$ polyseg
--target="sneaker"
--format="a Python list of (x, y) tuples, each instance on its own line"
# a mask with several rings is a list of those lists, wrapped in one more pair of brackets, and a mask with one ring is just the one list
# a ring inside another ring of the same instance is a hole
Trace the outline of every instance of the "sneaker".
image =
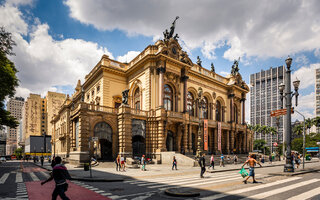
[(257, 181), (253, 181), (253, 183), (259, 183)]
[(247, 180), (244, 180), (243, 183), (246, 184), (247, 184)]

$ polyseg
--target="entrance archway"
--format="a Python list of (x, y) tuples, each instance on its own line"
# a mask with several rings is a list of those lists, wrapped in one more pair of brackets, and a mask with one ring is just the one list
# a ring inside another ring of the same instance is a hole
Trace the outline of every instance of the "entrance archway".
[(175, 148), (174, 141), (175, 143), (173, 133), (172, 131), (168, 131), (167, 135), (166, 144), (167, 151), (175, 151)]
[(138, 157), (142, 157), (140, 156), (145, 155), (146, 150), (145, 143), (145, 138), (139, 135), (136, 135), (132, 137), (132, 145), (133, 153), (133, 157), (137, 156)]
[(98, 137), (100, 145), (100, 151), (101, 159), (104, 160), (113, 160), (112, 153), (112, 129), (110, 125), (105, 122), (100, 122), (96, 124), (94, 128), (94, 136), (97, 137)]

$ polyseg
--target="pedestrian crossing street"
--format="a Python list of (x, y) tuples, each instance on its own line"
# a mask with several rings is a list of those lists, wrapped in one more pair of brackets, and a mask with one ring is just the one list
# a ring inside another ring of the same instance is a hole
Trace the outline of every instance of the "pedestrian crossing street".
[(40, 171), (38, 172), (31, 172), (27, 173), (21, 172), (16, 172), (4, 173), (0, 179), (0, 184), (5, 184), (7, 181), (14, 180), (15, 183), (21, 183), (29, 181), (38, 181), (47, 179), (50, 176), (48, 172)]

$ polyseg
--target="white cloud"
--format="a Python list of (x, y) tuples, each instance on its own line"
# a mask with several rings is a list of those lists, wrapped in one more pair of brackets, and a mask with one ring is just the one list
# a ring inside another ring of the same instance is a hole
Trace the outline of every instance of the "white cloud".
[[(45, 95), (47, 90), (57, 91), (57, 87), (75, 85), (78, 79), (84, 80), (84, 78), (97, 63), (103, 54), (107, 54), (111, 58), (113, 58), (112, 54), (107, 50), (109, 49), (100, 46), (96, 43), (86, 41), (79, 39), (67, 39), (56, 41), (52, 37), (48, 32), (50, 27), (46, 24), (42, 24), (38, 21), (36, 24), (29, 28), (22, 18), (22, 13), (16, 8), (9, 4), (6, 4), (0, 7), (0, 18), (9, 20), (4, 20), (0, 21), (0, 26), (5, 25), (6, 30), (12, 32), (14, 41), (17, 43), (13, 50), (17, 56), (11, 56), (10, 58), (15, 64), (19, 71), (17, 75), (20, 81), (20, 87), (18, 87), (16, 95), (26, 97), (29, 92)], [(30, 37), (30, 41), (26, 41), (22, 36), (28, 34)]]
[(117, 59), (119, 61), (125, 63), (125, 62), (128, 63), (137, 56), (140, 52), (141, 51), (128, 51), (130, 52), (126, 52), (128, 53), (122, 56), (118, 56)]
[[(310, 94), (302, 96), (303, 95), (300, 95), (298, 100), (298, 104), (297, 108), (294, 109), (297, 110), (302, 113), (305, 117), (307, 120), (307, 118), (311, 118), (315, 117), (315, 92), (311, 92)], [(300, 119), (301, 121), (302, 117), (299, 114), (295, 113), (293, 117), (294, 121), (296, 119)], [(295, 103), (295, 101), (294, 99), (292, 103)]]
[(32, 5), (33, 1), (34, 0), (8, 0), (5, 2), (9, 5), (17, 6), (22, 5)]
[(220, 74), (224, 76), (226, 76), (230, 74), (229, 72), (221, 71)]
[(117, 29), (125, 31), (129, 36), (139, 34), (159, 38), (163, 31), (169, 28), (171, 23), (175, 16), (181, 16), (176, 25), (176, 31), (189, 49), (200, 48), (208, 58), (214, 58), (214, 46), (222, 42), (229, 45), (231, 47), (225, 52), (224, 57), (232, 61), (240, 56), (265, 58), (272, 57), (283, 57), (289, 54), (291, 55), (304, 50), (313, 50), (320, 47), (320, 13), (318, 8), (320, 7), (320, 1), (313, 0), (291, 1), (288, 0), (284, 1), (269, 0), (257, 1), (248, 0), (232, 2), (220, 1), (201, 1), (196, 3), (190, 0), (179, 0), (173, 1), (165, 0), (160, 2), (155, 0), (144, 1), (134, 0), (130, 1), (118, 0), (92, 0), (90, 4), (85, 0), (64, 0), (65, 4), (70, 8), (70, 16), (84, 24), (91, 25), (100, 30), (112, 30)]
[(300, 64), (307, 65), (309, 62), (308, 58), (304, 55), (302, 54), (303, 55), (298, 55), (300, 56), (296, 57), (295, 62), (299, 63)]
[(318, 58), (320, 58), (320, 48), (318, 48), (314, 51), (314, 55)]
[(293, 73), (292, 77), (292, 81), (296, 80), (296, 79), (300, 80), (300, 84), (299, 89), (304, 89), (310, 86), (314, 86), (315, 82), (315, 69), (320, 67), (320, 63), (314, 63), (316, 64), (311, 64), (308, 66), (304, 66), (300, 68), (296, 71)]

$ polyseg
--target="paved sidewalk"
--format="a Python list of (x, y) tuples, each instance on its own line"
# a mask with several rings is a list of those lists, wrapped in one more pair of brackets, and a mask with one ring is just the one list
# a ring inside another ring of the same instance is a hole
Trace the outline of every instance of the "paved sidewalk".
[[(114, 163), (114, 168), (106, 167), (92, 167), (92, 178), (90, 178), (90, 172), (86, 171), (82, 168), (77, 168), (75, 165), (65, 164), (74, 180), (91, 181), (106, 181), (104, 182), (121, 181), (131, 179), (141, 179), (163, 177), (171, 177), (173, 176), (199, 174), (199, 167), (179, 166), (178, 164), (178, 170), (172, 170), (170, 165), (147, 165), (146, 168), (147, 171), (141, 171), (141, 169), (127, 168), (126, 171), (116, 171)], [(228, 164), (223, 167), (215, 166), (215, 170), (207, 170), (207, 173), (216, 173), (230, 171), (239, 171), (243, 163), (237, 164)], [(311, 161), (306, 161), (306, 170), (302, 172), (302, 164), (300, 165), (300, 169), (296, 170), (295, 174), (296, 173), (306, 173), (313, 170), (317, 170), (316, 166), (320, 166), (315, 163), (319, 163), (318, 159), (314, 159)], [(283, 166), (285, 162), (283, 161), (277, 161), (270, 164), (268, 161), (262, 164), (264, 168), (268, 167)], [(46, 162), (45, 161), (44, 168), (48, 170), (52, 170), (51, 169), (50, 163)], [(309, 167), (308, 168), (309, 163), (314, 163), (316, 164)], [(274, 175), (278, 175), (283, 171), (279, 171), (279, 173)], [(41, 166), (40, 163), (37, 163), (38, 166)], [(108, 163), (108, 167), (109, 166), (113, 164)], [(245, 168), (249, 168), (246, 165)]]

